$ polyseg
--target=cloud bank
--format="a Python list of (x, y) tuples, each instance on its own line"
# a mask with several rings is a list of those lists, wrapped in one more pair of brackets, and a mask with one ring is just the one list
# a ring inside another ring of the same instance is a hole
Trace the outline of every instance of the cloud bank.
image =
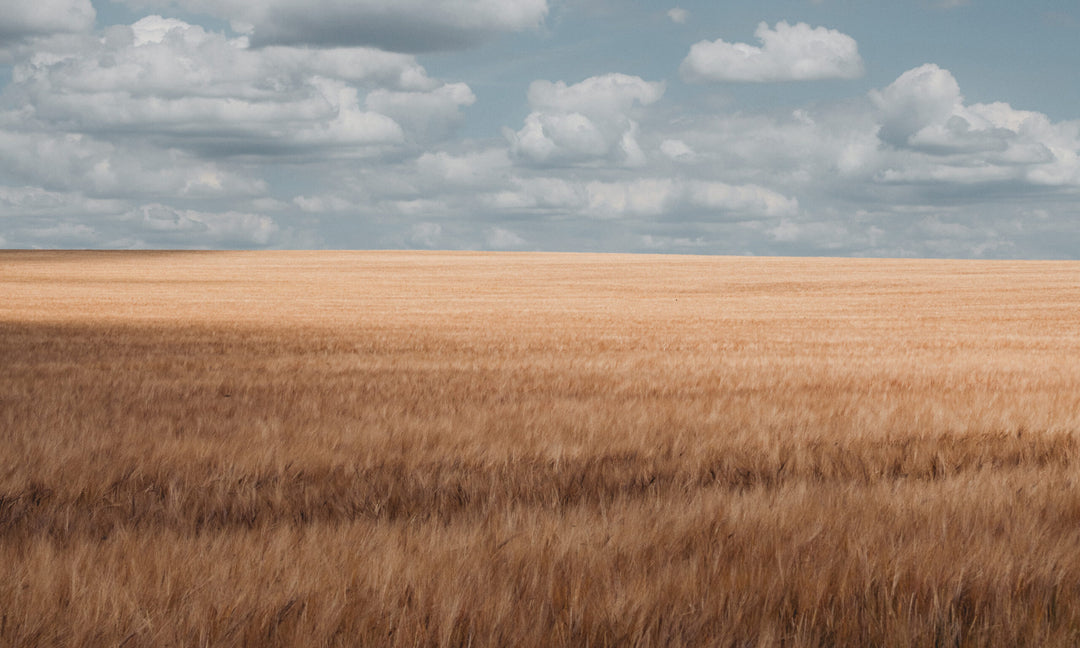
[[(389, 42), (358, 32), (344, 41), (284, 16), (301, 6), (280, 0), (258, 3), (147, 0), (128, 4), (163, 12), (95, 30), (93, 6), (83, 0), (48, 0), (3, 23), (11, 75), (0, 95), (0, 244), (21, 247), (396, 247), (865, 255), (870, 256), (1076, 256), (1080, 241), (1080, 120), (1058, 120), (999, 101), (970, 101), (956, 75), (940, 64), (917, 65), (841, 96), (765, 109), (739, 104), (739, 93), (758, 89), (713, 83), (803, 81), (804, 85), (765, 88), (798, 91), (841, 87), (812, 84), (815, 80), (857, 78), (865, 67), (853, 37), (802, 23), (758, 27), (759, 46), (708, 40), (692, 46), (678, 69), (681, 44), (664, 72), (652, 76), (595, 63), (588, 74), (517, 75), (503, 111), (489, 110), (494, 90), (483, 74), (517, 63), (485, 60), (477, 53), (456, 55), (472, 61), (474, 77), (458, 77), (416, 52), (476, 46), (498, 34), (535, 28), (550, 10), (545, 2), (343, 3), (323, 7), (319, 20), (382, 20)], [(231, 20), (235, 29), (212, 28), (167, 15), (174, 6)], [(421, 43), (433, 25), (444, 31), (441, 43)], [(424, 14), (417, 24), (405, 24), (406, 9)]]
[(215, 155), (280, 155), (324, 150), (329, 154), (362, 155), (380, 147), (399, 145), (409, 139), (421, 140), (441, 124), (458, 120), (458, 110), (475, 99), (465, 84), (445, 84), (428, 77), (413, 57), (367, 48), (313, 49), (280, 47), (252, 49), (245, 38), (230, 38), (178, 20), (149, 16), (129, 26), (110, 27), (103, 37), (39, 49), (30, 60), (16, 66), (10, 91), (33, 109), (23, 119), (83, 133), (97, 133), (152, 138), (160, 145)]
[(0, 64), (12, 62), (18, 55), (15, 50), (20, 47), (26, 46), (35, 39), (61, 34), (88, 33), (94, 26), (96, 14), (90, 0), (41, 0), (33, 2), (22, 2), (18, 0), (4, 0), (0, 6)]
[(76, 33), (89, 31), (93, 27), (96, 14), (90, 0), (38, 0), (34, 2), (22, 2), (7, 0), (0, 5), (3, 11), (3, 19), (0, 23), (0, 45), (23, 40), (33, 37), (61, 33)]

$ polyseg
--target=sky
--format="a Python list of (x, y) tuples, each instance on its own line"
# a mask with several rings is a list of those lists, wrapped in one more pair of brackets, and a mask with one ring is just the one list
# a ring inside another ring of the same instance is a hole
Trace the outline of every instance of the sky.
[(752, 2), (609, 0), (0, 0), (0, 248), (446, 249), (693, 253), (697, 254), (1080, 259), (1080, 3), (1070, 0), (767, 0)]

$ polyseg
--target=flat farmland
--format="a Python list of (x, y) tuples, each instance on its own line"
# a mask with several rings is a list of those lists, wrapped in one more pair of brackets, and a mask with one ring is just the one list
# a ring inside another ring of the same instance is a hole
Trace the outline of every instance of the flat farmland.
[(0, 646), (1073, 646), (1080, 643), (1080, 263), (389, 252), (0, 252)]

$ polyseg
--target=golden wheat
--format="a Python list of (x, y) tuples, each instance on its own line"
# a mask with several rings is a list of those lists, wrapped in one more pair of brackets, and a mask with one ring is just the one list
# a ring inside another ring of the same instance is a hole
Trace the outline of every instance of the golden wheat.
[(623, 646), (1072, 646), (1080, 640), (1080, 263), (730, 258), (536, 254), (360, 253), (0, 252), (0, 645), (127, 646)]

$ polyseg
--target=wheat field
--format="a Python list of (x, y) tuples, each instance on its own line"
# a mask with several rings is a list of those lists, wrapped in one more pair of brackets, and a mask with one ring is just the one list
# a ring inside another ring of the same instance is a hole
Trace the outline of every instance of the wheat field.
[(0, 251), (0, 646), (1072, 646), (1080, 644), (1080, 267), (1078, 263), (735, 258), (656, 256), (383, 252), (60, 252)]

